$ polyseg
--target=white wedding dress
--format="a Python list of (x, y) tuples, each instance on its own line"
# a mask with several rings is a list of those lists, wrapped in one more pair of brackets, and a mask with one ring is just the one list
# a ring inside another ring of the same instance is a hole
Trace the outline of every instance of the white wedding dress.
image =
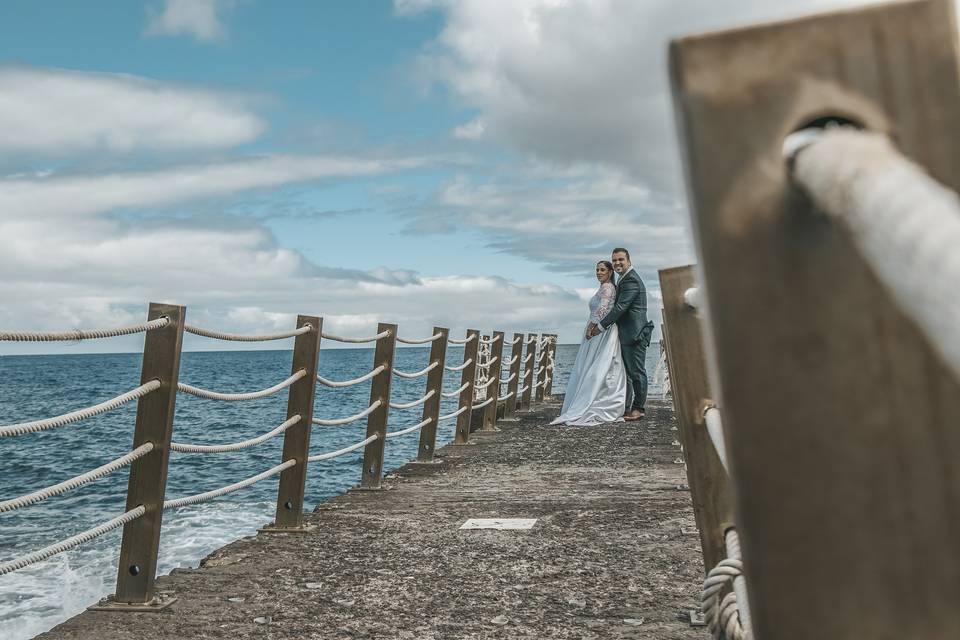
[[(583, 338), (566, 386), (566, 392), (561, 415), (550, 424), (585, 425), (594, 425), (616, 421), (622, 418), (626, 401), (626, 375), (622, 360), (617, 326), (615, 324), (591, 339)], [(590, 322), (597, 323), (609, 312), (615, 301), (617, 288), (611, 283), (603, 283), (590, 301)]]

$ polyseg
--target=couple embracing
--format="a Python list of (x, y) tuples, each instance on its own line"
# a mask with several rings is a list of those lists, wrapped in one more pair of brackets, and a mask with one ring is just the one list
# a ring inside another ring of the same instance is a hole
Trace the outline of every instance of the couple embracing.
[(590, 318), (567, 384), (561, 415), (550, 424), (593, 425), (621, 420), (636, 421), (644, 417), (647, 386), (645, 359), (654, 325), (647, 318), (647, 302), (644, 284), (631, 265), (629, 252), (623, 248), (615, 248), (610, 261), (599, 261), (596, 266), (596, 276), (601, 285), (590, 301)]

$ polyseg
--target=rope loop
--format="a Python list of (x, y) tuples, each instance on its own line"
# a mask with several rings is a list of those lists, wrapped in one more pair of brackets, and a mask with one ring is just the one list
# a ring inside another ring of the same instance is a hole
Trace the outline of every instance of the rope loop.
[(301, 378), (307, 375), (306, 370), (300, 369), (289, 377), (277, 384), (269, 388), (259, 391), (243, 393), (224, 393), (211, 391), (192, 386), (184, 383), (178, 383), (178, 390), (185, 393), (206, 399), (222, 401), (243, 401), (257, 399), (269, 396), (283, 389), (288, 387)]
[(465, 412), (469, 407), (469, 405), (465, 405), (456, 411), (448, 414), (443, 415), (438, 418), (438, 423), (458, 416)]
[(430, 337), (422, 339), (408, 339), (402, 338), (398, 336), (397, 341), (404, 344), (427, 344), (435, 341), (442, 337), (442, 334), (438, 333)]
[(336, 419), (325, 419), (313, 418), (312, 420), (313, 424), (324, 426), (334, 426), (346, 424), (359, 420), (369, 415), (382, 405), (382, 401), (378, 399), (368, 407), (359, 413), (354, 415)]
[(458, 339), (448, 338), (448, 343), (459, 345), (465, 345), (478, 338), (478, 334), (473, 334), (468, 337), (464, 339)]
[(473, 358), (466, 360), (463, 364), (456, 366), (445, 366), (445, 369), (452, 372), (461, 371), (468, 367), (469, 365), (473, 363)]
[(218, 445), (199, 445), (170, 442), (170, 450), (183, 453), (219, 453), (235, 451), (245, 449), (263, 443), (284, 432), (301, 421), (301, 416), (298, 414), (293, 416), (272, 430), (260, 436), (250, 439), (230, 444)]
[(333, 334), (321, 333), (322, 338), (336, 341), (344, 343), (365, 343), (374, 342), (380, 339), (388, 337), (392, 334), (390, 330), (386, 330), (373, 336), (360, 338), (352, 337), (346, 337)]
[(393, 374), (402, 378), (411, 379), (417, 378), (425, 375), (431, 371), (439, 365), (439, 361), (434, 361), (425, 368), (417, 372), (411, 373), (406, 372), (396, 369), (393, 370)]
[(426, 419), (417, 424), (407, 428), (397, 431), (385, 433), (385, 438), (399, 437), (420, 429), (428, 424), (432, 421), (432, 418), (426, 418)]
[(378, 439), (379, 434), (374, 433), (374, 434), (363, 440), (357, 443), (335, 451), (311, 456), (307, 458), (307, 462), (315, 462), (335, 458), (344, 455), (362, 447)]
[(226, 341), (253, 342), (270, 341), (294, 337), (311, 332), (313, 328), (311, 324), (307, 323), (302, 326), (292, 331), (269, 334), (262, 334), (248, 335), (227, 333), (203, 328), (188, 324), (183, 327), (185, 332), (204, 337)]
[(236, 483), (213, 490), (180, 498), (165, 501), (163, 505), (164, 510), (202, 503), (227, 494), (232, 493), (292, 467), (298, 463), (295, 459), (290, 459), (261, 473)]
[(317, 379), (319, 383), (325, 386), (333, 388), (340, 388), (353, 386), (367, 381), (386, 370), (386, 365), (381, 365), (364, 375), (354, 379), (343, 381), (336, 381), (330, 380), (318, 375)]
[(459, 388), (454, 391), (450, 392), (442, 392), (441, 395), (449, 398), (458, 396), (462, 392), (471, 386), (471, 382), (467, 382), (463, 384)]
[(396, 403), (390, 402), (389, 405), (392, 409), (402, 410), (412, 408), (424, 404), (429, 399), (435, 395), (435, 390), (430, 390), (426, 395), (417, 400), (407, 403)]

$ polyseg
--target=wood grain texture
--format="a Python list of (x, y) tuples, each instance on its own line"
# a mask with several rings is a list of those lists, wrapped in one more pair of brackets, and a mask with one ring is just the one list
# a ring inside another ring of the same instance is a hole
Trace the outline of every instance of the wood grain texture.
[(478, 331), (474, 329), (467, 329), (466, 338), (475, 337), (464, 345), (464, 362), (470, 362), (461, 373), (461, 386), (470, 382), (468, 387), (460, 393), (458, 410), (466, 408), (457, 418), (455, 435), (453, 445), (464, 445), (469, 443), (474, 392), (473, 386), (476, 379), (476, 371), (480, 336)]
[(500, 386), (499, 382), (503, 368), (503, 350), (505, 334), (501, 331), (495, 331), (492, 336), (495, 341), (491, 345), (491, 360), (496, 359), (489, 369), (489, 375), (496, 381), (487, 388), (487, 398), (492, 398), (492, 402), (485, 407), (483, 417), (481, 429), (485, 431), (491, 431), (496, 429), (496, 420)]
[(376, 434), (379, 438), (365, 445), (360, 487), (364, 489), (376, 489), (382, 486), (384, 452), (389, 414), (394, 357), (396, 345), (397, 324), (378, 323), (377, 334), (389, 331), (389, 335), (377, 340), (372, 369), (383, 365), (386, 369), (373, 377), (371, 384), (370, 405), (379, 400), (382, 404), (368, 416), (366, 438)]
[(424, 403), (421, 420), (431, 420), (420, 429), (417, 462), (429, 462), (433, 460), (436, 444), (436, 436), (441, 406), (447, 345), (448, 345), (449, 329), (441, 327), (434, 327), (432, 335), (440, 334), (442, 336), (432, 342), (429, 363), (438, 363), (437, 367), (427, 374), (425, 394), (433, 391), (434, 395)]

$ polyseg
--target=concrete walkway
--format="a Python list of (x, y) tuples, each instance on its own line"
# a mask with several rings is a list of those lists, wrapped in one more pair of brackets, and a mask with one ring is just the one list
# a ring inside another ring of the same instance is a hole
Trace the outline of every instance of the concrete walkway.
[[(408, 465), (388, 478), (389, 491), (351, 492), (322, 504), (308, 519), (318, 527), (307, 535), (264, 535), (240, 540), (210, 555), (198, 570), (178, 570), (158, 581), (158, 589), (180, 600), (162, 613), (85, 612), (40, 637), (46, 640), (90, 639), (309, 638), (443, 639), (476, 638), (693, 638), (708, 639), (705, 628), (690, 628), (682, 617), (696, 604), (703, 571), (697, 537), (680, 532), (695, 529), (689, 497), (670, 407), (653, 402), (645, 422), (586, 428), (545, 427), (559, 407), (554, 401), (491, 434), (473, 434), (477, 444), (440, 449), (438, 465)], [(482, 517), (538, 518), (531, 531), (458, 530), (466, 519)]]

